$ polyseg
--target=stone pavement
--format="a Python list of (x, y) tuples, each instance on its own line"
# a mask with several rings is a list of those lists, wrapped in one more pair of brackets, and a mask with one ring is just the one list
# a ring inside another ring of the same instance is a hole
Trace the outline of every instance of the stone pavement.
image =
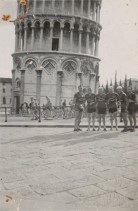
[[(74, 118), (70, 119), (61, 119), (63, 118), (57, 119), (50, 119), (46, 120), (42, 118), (41, 122), (38, 122), (38, 120), (31, 120), (31, 117), (12, 116), (8, 116), (8, 122), (5, 122), (5, 120), (4, 116), (0, 116), (0, 127), (55, 127), (60, 127), (69, 128), (74, 127)], [(87, 127), (88, 123), (87, 122), (87, 118), (83, 118), (81, 123), (81, 127)], [(106, 124), (108, 128), (110, 125), (109, 115), (108, 117), (107, 115), (106, 120)], [(123, 127), (123, 123), (119, 123), (119, 117), (118, 120), (119, 127)], [(98, 119), (96, 119), (96, 124), (95, 122), (96, 128), (98, 125)]]
[(76, 133), (72, 132), (72, 128), (6, 128), (0, 128), (0, 211), (13, 211), (17, 210), (24, 211), (52, 211), (56, 210), (63, 211), (109, 211), (137, 211), (138, 203), (138, 129), (135, 133), (128, 132), (124, 134), (115, 131), (86, 132), (85, 127), (82, 132)]

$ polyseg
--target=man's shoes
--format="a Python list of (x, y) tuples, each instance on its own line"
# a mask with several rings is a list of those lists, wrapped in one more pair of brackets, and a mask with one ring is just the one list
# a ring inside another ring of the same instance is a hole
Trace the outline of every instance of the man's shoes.
[(120, 132), (128, 132), (128, 130), (129, 129), (125, 128)]
[(78, 128), (78, 131), (82, 131), (82, 129)]
[(130, 132), (134, 132), (135, 130), (135, 128), (130, 128), (130, 130), (129, 128)]
[(95, 127), (94, 129), (93, 127), (93, 131), (96, 131)]
[(107, 129), (105, 127), (103, 131), (107, 131)]
[(74, 132), (78, 132), (78, 129), (74, 129)]

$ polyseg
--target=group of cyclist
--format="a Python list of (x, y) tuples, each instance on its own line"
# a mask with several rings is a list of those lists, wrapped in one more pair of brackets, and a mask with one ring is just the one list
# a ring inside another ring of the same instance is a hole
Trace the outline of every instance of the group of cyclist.
[[(92, 91), (89, 87), (87, 93), (84, 93), (83, 88), (84, 87), (79, 86), (78, 88), (78, 92), (74, 95), (74, 99), (73, 101), (75, 108), (75, 118), (74, 131), (79, 132), (77, 131), (81, 131), (80, 126), (81, 119), (84, 111), (86, 107), (86, 109), (88, 120), (88, 127), (87, 131), (90, 131), (91, 127), (91, 119), (92, 121), (92, 130), (95, 131), (95, 125), (96, 113), (98, 114), (98, 118), (99, 124), (98, 130), (101, 130), (101, 124), (103, 120), (103, 130), (106, 131), (106, 116), (107, 112), (109, 112), (110, 118), (111, 130), (113, 130), (113, 121), (115, 121), (115, 125), (117, 131), (118, 129), (118, 118), (117, 120), (118, 109), (121, 108), (121, 114), (123, 119), (124, 125), (124, 129), (120, 132), (127, 132), (128, 130), (132, 132), (135, 131), (136, 125), (136, 96), (131, 87), (127, 87), (127, 94), (123, 92), (123, 88), (120, 86), (117, 87), (117, 92), (114, 92), (114, 90), (112, 86), (109, 87), (109, 92), (105, 95), (103, 87), (99, 87), (97, 96)], [(130, 126), (128, 129), (128, 117), (130, 122)]]
[[(92, 130), (95, 131), (95, 123), (97, 115), (98, 117), (98, 121), (99, 123), (98, 130), (101, 130), (101, 125), (103, 121), (103, 130), (105, 131), (107, 130), (106, 125), (106, 114), (109, 113), (110, 119), (110, 124), (111, 126), (110, 128), (112, 131), (114, 126), (113, 123), (115, 120), (115, 127), (117, 131), (118, 129), (118, 110), (121, 109), (121, 115), (123, 119), (124, 127), (122, 131), (123, 132), (127, 132), (128, 130), (132, 132), (135, 131), (136, 125), (136, 96), (131, 87), (127, 87), (127, 95), (124, 91), (123, 93), (123, 88), (120, 86), (117, 87), (117, 92), (114, 92), (114, 90), (112, 86), (109, 87), (109, 91), (106, 95), (103, 88), (104, 87), (99, 87), (97, 95), (93, 93), (91, 88), (85, 89), (85, 93), (82, 86), (78, 86), (78, 92), (74, 95), (74, 99), (69, 102), (70, 111), (69, 113), (75, 117), (74, 131), (81, 131), (80, 126), (81, 121), (82, 117), (83, 116), (87, 115), (88, 121), (88, 127), (87, 131), (91, 131), (91, 121), (92, 123)], [(33, 121), (39, 118), (39, 114), (38, 109), (39, 105), (36, 98), (32, 96), (30, 99), (30, 103), (28, 106)], [(49, 98), (46, 96), (46, 105), (43, 105), (43, 110), (46, 110), (46, 118), (48, 114), (48, 116), (52, 116), (53, 115), (52, 111), (53, 107), (51, 102)], [(67, 117), (66, 116), (66, 100), (64, 100), (61, 105), (63, 112), (63, 118)], [(128, 129), (128, 126), (128, 119), (129, 117), (130, 125)]]

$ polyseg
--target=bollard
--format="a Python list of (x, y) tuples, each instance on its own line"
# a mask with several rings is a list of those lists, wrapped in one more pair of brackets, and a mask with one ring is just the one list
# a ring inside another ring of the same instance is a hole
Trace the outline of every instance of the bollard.
[(41, 107), (39, 105), (38, 110), (39, 108), (39, 113), (38, 122), (41, 122)]
[(5, 107), (5, 122), (7, 122), (7, 107)]

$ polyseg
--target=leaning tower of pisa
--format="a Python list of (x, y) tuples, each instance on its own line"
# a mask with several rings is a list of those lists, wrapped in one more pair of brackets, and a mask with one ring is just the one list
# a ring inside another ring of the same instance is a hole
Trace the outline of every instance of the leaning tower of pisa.
[(67, 103), (72, 98), (77, 89), (78, 85), (81, 85), (86, 88), (91, 87), (94, 93), (96, 92), (99, 76), (99, 63), (100, 59), (98, 57), (100, 33), (101, 29), (100, 18), (101, 0), (27, 0), (27, 7), (21, 3), (21, 0), (17, 0), (17, 18), (15, 22), (15, 50), (12, 55), (13, 59), (12, 82), (13, 86), (12, 100), (13, 106), (18, 113), (18, 108), (21, 103), (30, 101), (30, 97), (32, 96), (36, 97), (40, 104), (40, 105), (45, 104), (45, 97), (48, 96), (54, 105), (60, 105), (62, 99), (66, 99)]

